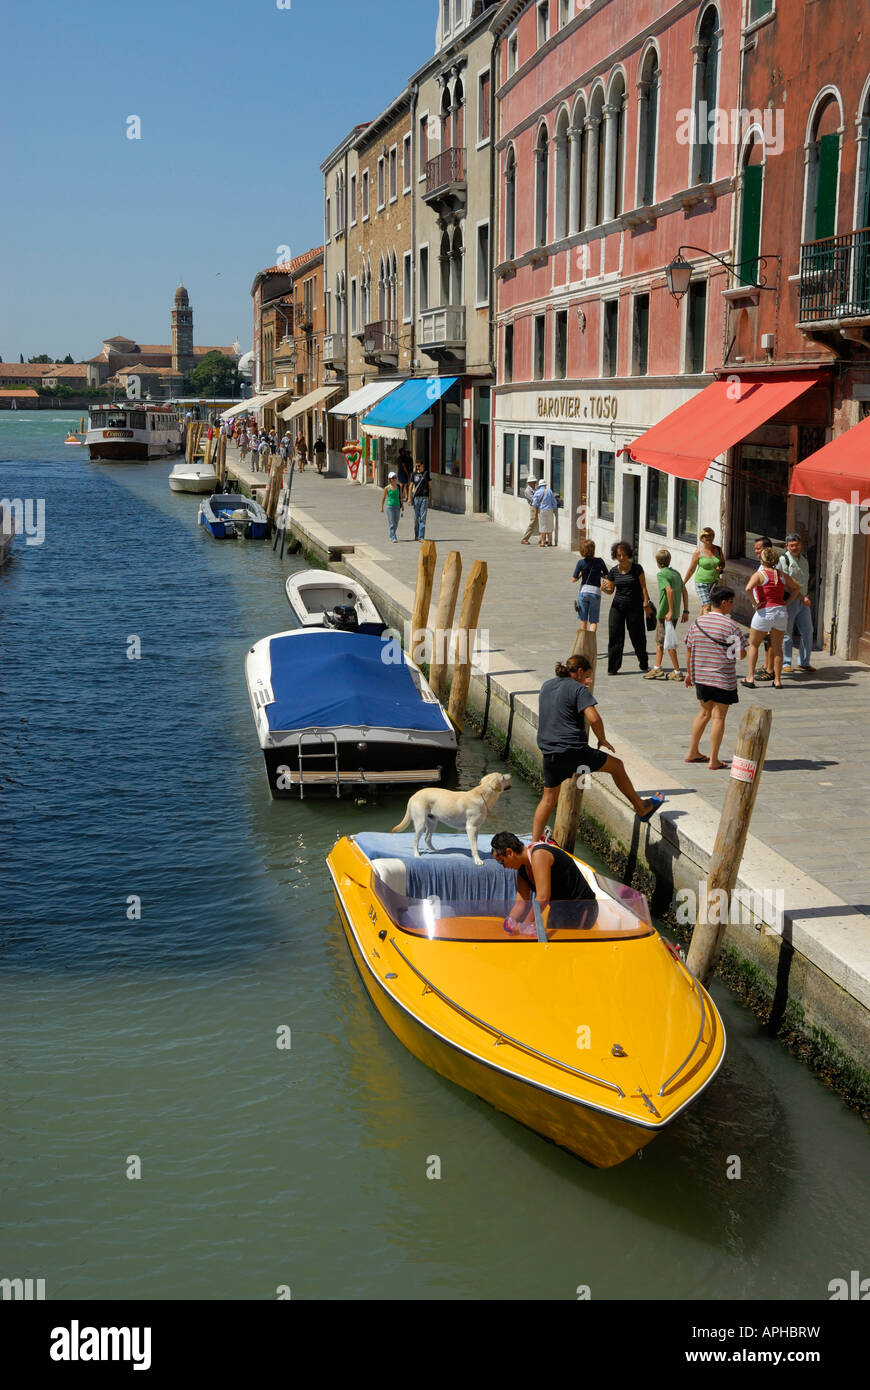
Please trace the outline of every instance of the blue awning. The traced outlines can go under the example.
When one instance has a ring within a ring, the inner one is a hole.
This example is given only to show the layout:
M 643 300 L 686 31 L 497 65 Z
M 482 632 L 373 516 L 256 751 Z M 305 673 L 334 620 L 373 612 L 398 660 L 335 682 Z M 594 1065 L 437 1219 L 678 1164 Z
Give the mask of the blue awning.
M 400 431 L 431 409 L 459 378 L 457 376 L 408 379 L 372 409 L 361 423 L 361 428 L 367 432 L 386 430 Z

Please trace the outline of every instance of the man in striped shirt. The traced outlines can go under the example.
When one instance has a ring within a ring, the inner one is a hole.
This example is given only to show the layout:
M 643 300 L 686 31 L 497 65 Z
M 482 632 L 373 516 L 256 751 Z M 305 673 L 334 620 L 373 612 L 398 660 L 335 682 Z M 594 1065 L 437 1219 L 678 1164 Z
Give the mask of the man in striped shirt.
M 736 660 L 746 655 L 746 642 L 742 631 L 730 616 L 735 598 L 734 590 L 722 584 L 713 585 L 710 596 L 711 610 L 695 620 L 686 635 L 687 657 L 686 687 L 695 687 L 700 706 L 692 727 L 690 748 L 686 757 L 687 762 L 707 762 L 709 770 L 718 770 L 728 766 L 718 758 L 729 706 L 738 702 Z M 698 744 L 710 723 L 710 756 L 701 754 Z

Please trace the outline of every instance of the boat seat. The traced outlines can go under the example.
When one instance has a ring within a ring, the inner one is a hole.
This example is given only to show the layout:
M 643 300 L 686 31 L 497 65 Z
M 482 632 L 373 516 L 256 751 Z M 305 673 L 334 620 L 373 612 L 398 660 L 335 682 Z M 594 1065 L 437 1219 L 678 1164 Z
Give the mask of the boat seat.
M 377 877 L 394 892 L 404 896 L 406 889 L 406 873 L 404 861 L 398 858 L 380 858 L 372 861 L 371 866 Z

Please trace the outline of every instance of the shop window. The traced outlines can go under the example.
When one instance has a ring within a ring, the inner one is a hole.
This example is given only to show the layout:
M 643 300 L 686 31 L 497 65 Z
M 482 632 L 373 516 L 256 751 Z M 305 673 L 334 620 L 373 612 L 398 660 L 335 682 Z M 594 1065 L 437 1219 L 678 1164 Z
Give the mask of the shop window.
M 539 480 L 545 481 L 547 477 L 546 460 L 546 436 L 533 436 L 532 447 L 531 469 L 532 475 Z
M 457 381 L 442 399 L 442 473 L 447 476 L 458 477 L 462 475 L 462 419 L 461 386 Z
M 568 310 L 557 312 L 554 316 L 554 379 L 564 380 L 567 375 L 567 344 L 568 322 Z
M 537 315 L 534 320 L 534 350 L 533 373 L 534 379 L 543 380 L 545 369 L 545 345 L 546 315 Z
M 648 369 L 649 315 L 650 303 L 649 294 L 635 296 L 633 303 L 632 344 L 632 363 L 634 375 L 647 375 Z
M 503 439 L 503 493 L 513 495 L 515 491 L 515 450 L 516 440 L 514 434 L 504 434 Z
M 598 452 L 598 518 L 610 522 L 614 521 L 615 460 L 615 455 L 611 452 Z
M 519 491 L 523 491 L 527 485 L 531 470 L 530 460 L 531 456 L 530 443 L 530 436 L 526 434 L 520 434 L 517 438 L 517 478 Z
M 617 373 L 618 351 L 618 326 L 619 302 L 616 298 L 603 302 L 603 331 L 602 376 L 607 377 L 614 377 Z
M 647 468 L 647 501 L 646 530 L 660 536 L 667 536 L 668 502 L 668 474 L 652 468 Z
M 707 285 L 705 280 L 693 281 L 689 286 L 686 323 L 687 339 L 686 366 L 688 371 L 695 374 L 703 373 L 705 366 L 707 299 Z
M 675 533 L 678 540 L 696 545 L 698 537 L 698 519 L 699 485 L 696 481 L 678 480 L 677 489 L 677 508 Z

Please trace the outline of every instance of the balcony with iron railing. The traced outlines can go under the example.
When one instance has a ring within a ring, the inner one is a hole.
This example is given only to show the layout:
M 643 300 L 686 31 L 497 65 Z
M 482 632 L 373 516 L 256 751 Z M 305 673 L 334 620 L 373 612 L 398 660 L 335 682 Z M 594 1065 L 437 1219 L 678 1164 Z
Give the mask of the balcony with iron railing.
M 461 305 L 453 305 L 422 311 L 419 317 L 418 340 L 419 346 L 430 355 L 437 357 L 442 356 L 459 357 L 464 356 L 466 339 L 466 314 L 465 307 Z
M 322 359 L 325 364 L 331 363 L 344 362 L 346 355 L 346 334 L 342 333 L 328 333 L 324 335 L 323 342 Z
M 456 205 L 464 205 L 466 194 L 465 148 L 461 147 L 450 147 L 428 161 L 425 166 L 426 186 L 423 200 L 436 204 L 444 202 Z
M 801 245 L 798 324 L 838 324 L 843 320 L 870 319 L 870 228 L 864 228 L 851 233 L 825 238 Z
M 383 358 L 398 359 L 398 338 L 395 322 L 384 320 L 366 324 L 362 336 L 363 351 L 366 359 L 377 361 Z

